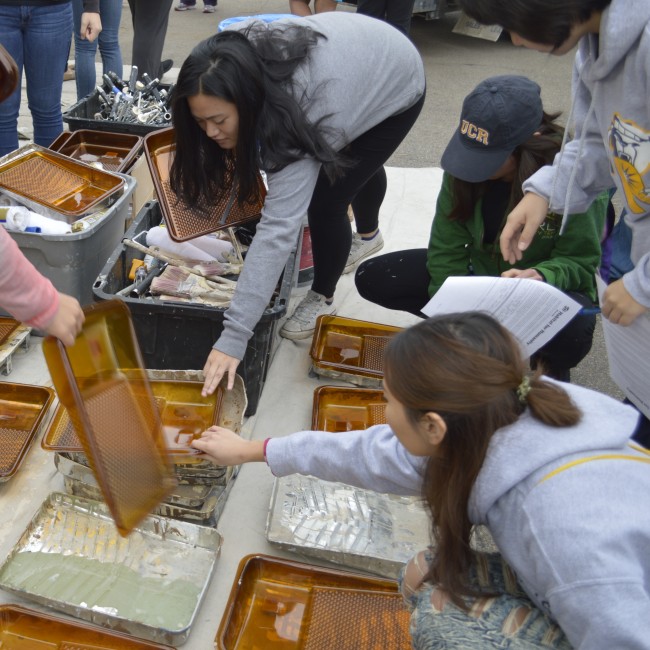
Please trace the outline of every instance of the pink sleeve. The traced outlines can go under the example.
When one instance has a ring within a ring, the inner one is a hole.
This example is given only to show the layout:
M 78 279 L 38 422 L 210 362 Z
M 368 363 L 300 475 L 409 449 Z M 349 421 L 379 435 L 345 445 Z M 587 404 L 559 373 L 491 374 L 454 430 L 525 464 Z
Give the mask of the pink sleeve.
M 59 304 L 58 292 L 49 280 L 39 273 L 23 254 L 15 242 L 4 228 L 0 226 L 0 306 L 18 320 L 36 328 L 42 329 L 48 325 L 56 314 Z

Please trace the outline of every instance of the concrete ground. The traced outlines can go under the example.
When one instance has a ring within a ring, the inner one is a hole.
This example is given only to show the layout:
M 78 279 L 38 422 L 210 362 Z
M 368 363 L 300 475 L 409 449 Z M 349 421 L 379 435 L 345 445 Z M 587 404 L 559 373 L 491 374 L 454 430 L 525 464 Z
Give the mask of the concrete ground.
M 439 21 L 428 22 L 415 18 L 411 34 L 424 59 L 428 83 L 427 101 L 418 123 L 388 164 L 389 190 L 379 219 L 386 241 L 386 251 L 425 245 L 441 176 L 438 168 L 442 151 L 455 128 L 463 97 L 481 80 L 491 75 L 510 73 L 525 74 L 541 84 L 546 110 L 568 112 L 570 99 L 571 57 L 555 58 L 515 48 L 505 39 L 495 43 L 452 34 L 452 28 L 458 15 L 450 15 Z M 224 539 L 220 560 L 185 648 L 199 650 L 211 647 L 241 558 L 249 553 L 266 553 L 301 560 L 299 556 L 270 545 L 265 537 L 265 526 L 274 479 L 264 464 L 258 463 L 242 467 L 217 526 Z M 293 342 L 281 339 L 277 345 L 256 415 L 246 420 L 242 434 L 259 440 L 310 427 L 313 390 L 319 385 L 338 383 L 309 376 L 309 341 Z M 0 559 L 12 549 L 34 513 L 50 492 L 63 490 L 62 477 L 55 470 L 50 454 L 34 444 L 15 478 L 0 486 Z M 220 0 L 216 14 L 202 14 L 200 8 L 191 12 L 172 12 L 163 57 L 174 59 L 176 70 L 196 42 L 215 32 L 219 21 L 235 15 L 287 12 L 287 0 Z M 370 305 L 358 296 L 350 274 L 341 278 L 336 297 L 340 315 L 403 326 L 419 320 L 413 316 Z M 619 397 L 620 393 L 609 378 L 604 341 L 599 327 L 591 354 L 573 374 L 573 381 Z M 12 372 L 5 381 L 52 385 L 40 347 L 40 340 L 36 339 L 29 352 L 16 352 Z M 131 27 L 128 6 L 125 1 L 120 35 L 125 65 L 130 62 Z M 64 108 L 76 101 L 74 81 L 64 82 Z M 32 128 L 25 101 L 19 124 L 27 136 Z M 30 603 L 0 590 L 0 604 L 11 602 Z

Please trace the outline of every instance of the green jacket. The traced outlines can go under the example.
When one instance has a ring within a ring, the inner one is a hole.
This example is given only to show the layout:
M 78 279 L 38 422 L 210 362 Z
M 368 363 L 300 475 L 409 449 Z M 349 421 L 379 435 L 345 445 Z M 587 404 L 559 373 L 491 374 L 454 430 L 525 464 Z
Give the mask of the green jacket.
M 601 193 L 585 213 L 570 215 L 563 235 L 559 235 L 561 216 L 553 213 L 549 214 L 538 230 L 534 239 L 520 261 L 513 265 L 505 261 L 500 253 L 498 239 L 492 244 L 483 244 L 483 221 L 480 201 L 476 204 L 473 216 L 465 224 L 448 219 L 452 206 L 452 178 L 445 172 L 432 226 L 427 257 L 427 266 L 431 280 L 428 293 L 432 297 L 449 276 L 465 276 L 472 275 L 497 277 L 510 268 L 525 269 L 534 268 L 545 277 L 546 282 L 562 290 L 575 291 L 586 294 L 593 300 L 597 300 L 595 276 L 601 257 L 601 237 L 603 232 L 608 202 L 608 193 Z

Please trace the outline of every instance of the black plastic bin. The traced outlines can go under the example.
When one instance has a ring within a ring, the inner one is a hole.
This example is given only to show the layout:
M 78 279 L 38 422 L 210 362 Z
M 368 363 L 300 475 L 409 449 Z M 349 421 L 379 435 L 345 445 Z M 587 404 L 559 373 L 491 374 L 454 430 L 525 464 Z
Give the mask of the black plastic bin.
M 214 343 L 222 332 L 225 309 L 197 304 L 122 297 L 130 309 L 135 329 L 146 367 L 153 369 L 202 369 Z M 279 291 L 255 327 L 244 357 L 237 370 L 245 382 L 248 399 L 247 415 L 255 415 L 266 376 L 278 322 L 286 312 L 291 290 L 295 261 L 295 251 L 289 259 L 281 280 Z M 111 299 L 130 282 L 127 277 L 133 259 L 142 259 L 143 254 L 121 243 L 111 255 L 92 288 L 96 301 Z M 139 233 L 159 224 L 163 218 L 157 200 L 146 203 L 124 236 L 131 239 Z
M 144 136 L 153 131 L 171 126 L 171 122 L 159 125 L 134 123 L 114 120 L 99 120 L 94 117 L 100 110 L 101 101 L 98 93 L 96 89 L 90 95 L 78 101 L 63 113 L 63 121 L 67 123 L 70 131 L 75 131 L 81 129 L 86 129 L 131 134 Z M 169 87 L 162 83 L 159 88 L 164 89 Z

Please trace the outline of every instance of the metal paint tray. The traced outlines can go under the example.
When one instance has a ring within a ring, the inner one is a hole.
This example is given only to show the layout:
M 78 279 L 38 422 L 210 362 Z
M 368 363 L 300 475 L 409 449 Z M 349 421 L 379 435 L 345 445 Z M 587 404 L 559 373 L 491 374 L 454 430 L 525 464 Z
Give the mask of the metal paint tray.
M 169 128 L 149 133 L 144 139 L 145 154 L 160 205 L 161 211 L 170 235 L 173 240 L 181 242 L 226 228 L 233 227 L 259 218 L 263 205 L 263 199 L 266 193 L 261 174 L 258 174 L 258 183 L 262 199 L 259 203 L 240 205 L 230 187 L 215 200 L 209 203 L 199 203 L 198 208 L 191 208 L 180 201 L 170 187 L 169 174 L 175 151 L 175 129 Z
M 383 356 L 385 348 L 391 338 L 403 328 L 335 316 L 324 315 L 317 319 L 310 352 L 314 371 L 320 375 L 342 380 L 362 386 L 377 387 L 383 377 Z
M 83 129 L 68 133 L 64 133 L 67 137 L 63 138 L 59 136 L 55 142 L 50 145 L 49 149 L 90 165 L 101 164 L 103 169 L 112 172 L 121 172 L 126 173 L 136 160 L 142 148 L 143 138 L 137 135 L 122 133 L 99 131 L 87 129 Z
M 213 394 L 207 397 L 202 397 L 201 392 L 203 383 L 195 381 L 151 380 L 150 385 L 161 420 L 166 448 L 172 460 L 185 463 L 204 462 L 199 459 L 199 452 L 188 445 L 192 440 L 217 422 L 224 390 L 220 385 Z M 83 448 L 65 408 L 61 406 L 41 442 L 41 446 L 48 451 L 83 452 Z
M 268 541 L 283 549 L 351 568 L 389 577 L 396 577 L 402 567 L 417 551 L 430 545 L 430 521 L 420 498 L 381 494 L 340 483 L 329 482 L 297 474 L 275 479 L 266 526 L 266 534 Z
M 60 618 L 18 605 L 2 605 L 0 609 L 0 647 L 4 650 L 163 650 L 169 650 L 171 646 L 154 643 L 117 632 L 104 630 L 89 625 Z
M 15 474 L 30 446 L 40 426 L 54 396 L 54 391 L 46 387 L 12 383 L 0 382 L 0 482 L 7 481 Z
M 395 582 L 300 563 L 264 555 L 250 555 L 241 560 L 215 641 L 215 648 L 222 650 L 329 650 L 343 648 L 370 650 L 411 650 L 409 627 L 410 614 L 403 603 Z
M 0 569 L 0 587 L 17 595 L 97 625 L 126 632 L 155 642 L 178 646 L 187 639 L 215 568 L 222 540 L 215 529 L 157 516 L 147 516 L 127 539 L 120 536 L 105 505 L 94 501 L 53 492 L 44 502 Z
M 0 346 L 7 342 L 14 332 L 20 327 L 20 323 L 16 320 L 12 318 L 0 317 Z
M 333 432 L 339 432 L 365 429 L 374 425 L 386 423 L 386 403 L 381 390 L 332 386 L 322 386 L 315 389 L 314 393 L 312 415 L 312 429 Z
M 172 467 L 165 448 L 160 418 L 143 364 L 128 308 L 119 299 L 84 307 L 85 320 L 82 330 L 71 347 L 64 347 L 59 340 L 49 336 L 43 341 L 43 353 L 59 398 L 69 415 L 120 533 L 126 535 L 169 493 L 175 484 Z
M 96 168 L 34 144 L 29 144 L 0 159 L 0 188 L 8 195 L 27 205 L 35 203 L 64 218 L 70 223 L 77 220 L 84 215 L 101 207 L 106 209 L 119 198 L 125 186 L 124 181 L 119 176 Z

